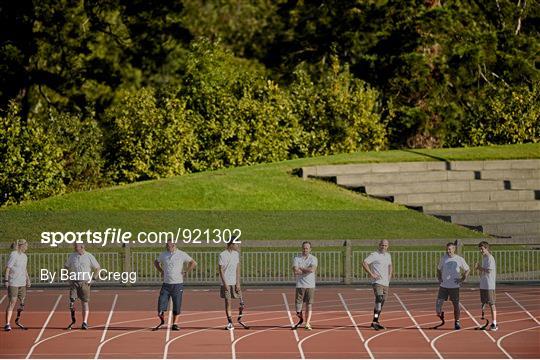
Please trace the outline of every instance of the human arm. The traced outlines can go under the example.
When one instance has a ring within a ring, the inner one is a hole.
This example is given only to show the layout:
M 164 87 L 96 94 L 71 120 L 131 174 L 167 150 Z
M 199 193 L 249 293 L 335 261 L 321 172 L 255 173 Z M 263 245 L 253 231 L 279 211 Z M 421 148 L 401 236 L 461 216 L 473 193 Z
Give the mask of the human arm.
M 365 272 L 368 273 L 371 278 L 376 280 L 380 279 L 380 275 L 376 274 L 375 274 L 372 272 L 368 262 L 367 262 L 364 260 L 362 264 L 362 266 Z

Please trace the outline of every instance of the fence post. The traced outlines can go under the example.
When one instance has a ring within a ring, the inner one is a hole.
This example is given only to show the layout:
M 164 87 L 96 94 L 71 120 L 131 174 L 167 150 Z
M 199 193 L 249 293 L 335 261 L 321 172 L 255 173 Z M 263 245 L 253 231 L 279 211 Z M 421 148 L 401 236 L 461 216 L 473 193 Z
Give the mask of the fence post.
M 344 244 L 345 248 L 344 257 L 345 255 L 344 262 L 344 278 L 343 280 L 344 284 L 349 285 L 352 283 L 352 244 L 350 240 L 346 240 Z
M 462 240 L 458 239 L 454 242 L 456 242 L 456 254 L 461 255 L 459 256 L 464 256 L 463 249 L 464 249 L 464 245 Z
M 122 245 L 123 249 L 123 263 L 122 265 L 123 271 L 127 273 L 131 271 L 131 249 L 129 245 L 125 243 Z M 123 285 L 128 286 L 132 286 L 131 282 L 127 282 Z

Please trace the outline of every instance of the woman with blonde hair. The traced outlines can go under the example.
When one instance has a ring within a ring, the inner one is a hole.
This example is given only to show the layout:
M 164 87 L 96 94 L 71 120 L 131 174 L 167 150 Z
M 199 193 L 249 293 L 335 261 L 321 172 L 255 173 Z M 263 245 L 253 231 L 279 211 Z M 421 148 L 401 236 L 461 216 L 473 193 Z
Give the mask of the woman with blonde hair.
M 31 286 L 31 284 L 27 269 L 27 257 L 26 253 L 28 246 L 26 239 L 19 239 L 14 242 L 12 246 L 13 251 L 11 253 L 7 262 L 5 271 L 4 284 L 8 291 L 8 305 L 6 311 L 6 323 L 4 329 L 6 331 L 11 331 L 10 322 L 17 299 L 19 300 L 19 306 L 16 317 L 15 324 L 24 330 L 28 329 L 19 322 L 21 314 L 24 309 L 26 294 L 26 288 Z

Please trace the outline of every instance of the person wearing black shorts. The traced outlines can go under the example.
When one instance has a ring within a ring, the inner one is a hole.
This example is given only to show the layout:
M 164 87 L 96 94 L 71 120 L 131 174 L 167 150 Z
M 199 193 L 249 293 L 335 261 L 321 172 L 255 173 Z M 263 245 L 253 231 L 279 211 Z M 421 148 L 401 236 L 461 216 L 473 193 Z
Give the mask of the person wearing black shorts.
M 160 324 L 155 328 L 156 330 L 165 323 L 164 314 L 168 309 L 168 303 L 170 298 L 172 300 L 173 310 L 173 319 L 172 330 L 180 330 L 180 328 L 176 323 L 181 310 L 184 276 L 192 270 L 197 264 L 188 254 L 177 249 L 175 242 L 168 241 L 166 245 L 166 251 L 162 252 L 153 264 L 159 272 L 163 275 L 163 283 L 160 292 L 158 302 L 158 316 L 160 319 Z M 184 272 L 184 264 L 188 265 Z

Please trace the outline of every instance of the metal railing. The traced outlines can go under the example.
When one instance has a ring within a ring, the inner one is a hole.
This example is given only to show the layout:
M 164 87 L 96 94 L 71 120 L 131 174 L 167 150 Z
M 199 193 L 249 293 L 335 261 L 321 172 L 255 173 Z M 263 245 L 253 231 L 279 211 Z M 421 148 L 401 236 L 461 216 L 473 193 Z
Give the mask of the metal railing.
M 291 270 L 293 258 L 297 253 L 292 251 L 270 251 L 244 250 L 241 254 L 243 284 L 292 284 L 296 280 Z M 314 251 L 313 253 L 318 259 L 317 283 L 365 283 L 369 281 L 362 267 L 362 262 L 372 251 L 345 251 Z M 416 282 L 435 283 L 437 265 L 444 252 L 438 251 L 391 251 L 394 274 L 392 283 L 411 283 Z M 131 251 L 123 254 L 118 252 L 93 253 L 102 268 L 112 271 L 132 271 L 137 273 L 137 284 L 159 284 L 162 280 L 154 266 L 154 261 L 159 255 L 158 251 Z M 540 250 L 497 250 L 492 252 L 497 264 L 497 281 L 540 281 Z M 186 283 L 195 284 L 219 284 L 218 263 L 219 251 L 194 251 L 189 253 L 199 265 L 187 276 Z M 33 283 L 38 284 L 46 284 L 40 278 L 41 269 L 59 272 L 70 253 L 28 253 L 28 270 Z M 464 251 L 462 255 L 471 268 L 470 283 L 478 282 L 478 275 L 474 269 L 475 263 L 482 261 L 479 251 Z M 5 269 L 9 253 L 0 253 L 0 269 Z M 120 283 L 111 280 L 105 283 Z
M 54 284 L 64 283 L 59 278 L 60 271 L 63 267 L 70 253 L 30 253 L 27 255 L 28 259 L 27 270 L 33 284 L 48 284 L 48 281 L 41 280 L 41 270 L 47 270 L 51 272 L 56 272 Z M 103 268 L 113 272 L 118 272 L 122 271 L 122 265 L 120 259 L 119 253 L 112 252 L 110 253 L 93 253 L 96 259 L 101 266 Z M 0 265 L 3 272 L 9 258 L 9 253 L 0 253 Z M 111 283 L 115 283 L 118 281 L 110 280 L 102 281 L 102 282 Z

